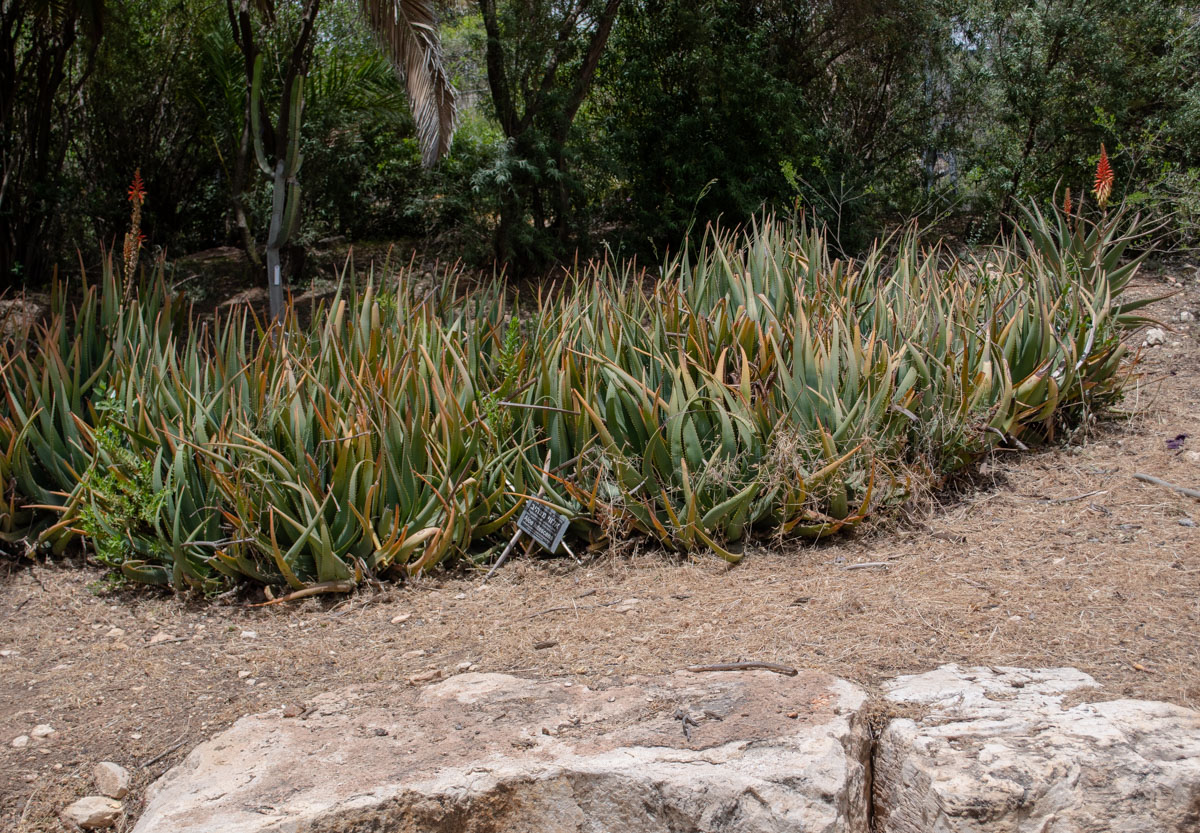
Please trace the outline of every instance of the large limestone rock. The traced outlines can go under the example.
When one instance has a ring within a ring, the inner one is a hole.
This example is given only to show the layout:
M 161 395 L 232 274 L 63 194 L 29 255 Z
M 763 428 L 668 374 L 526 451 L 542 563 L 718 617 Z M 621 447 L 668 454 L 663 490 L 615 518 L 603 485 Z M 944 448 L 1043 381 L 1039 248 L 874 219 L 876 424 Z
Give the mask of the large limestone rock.
M 1063 706 L 1067 694 L 1096 685 L 1090 677 L 1074 669 L 961 668 L 950 664 L 927 674 L 898 678 L 885 686 L 889 701 L 925 712 L 922 717 L 892 720 L 879 739 L 875 759 L 875 811 L 880 830 L 891 833 L 1193 833 L 1200 830 L 1200 713 L 1165 703 L 1123 700 Z
M 869 732 L 864 719 L 864 691 L 818 672 L 788 678 L 764 670 L 633 678 L 601 691 L 563 681 L 535 682 L 504 675 L 470 673 L 381 701 L 354 689 L 321 698 L 302 716 L 286 719 L 281 711 L 248 717 L 196 749 L 154 786 L 135 833 L 317 833 L 383 831 L 390 833 L 636 833 L 695 831 L 741 833 L 864 833 L 867 829 Z

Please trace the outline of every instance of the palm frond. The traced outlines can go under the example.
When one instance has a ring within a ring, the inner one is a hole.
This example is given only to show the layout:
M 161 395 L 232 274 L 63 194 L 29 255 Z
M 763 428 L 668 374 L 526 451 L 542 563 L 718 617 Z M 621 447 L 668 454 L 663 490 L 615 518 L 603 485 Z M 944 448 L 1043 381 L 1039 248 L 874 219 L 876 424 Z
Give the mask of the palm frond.
M 436 21 L 435 0 L 362 0 L 362 9 L 365 18 L 397 70 L 403 73 L 416 126 L 424 164 L 429 167 L 449 151 L 457 118 L 455 99 L 456 94 L 447 74 Z

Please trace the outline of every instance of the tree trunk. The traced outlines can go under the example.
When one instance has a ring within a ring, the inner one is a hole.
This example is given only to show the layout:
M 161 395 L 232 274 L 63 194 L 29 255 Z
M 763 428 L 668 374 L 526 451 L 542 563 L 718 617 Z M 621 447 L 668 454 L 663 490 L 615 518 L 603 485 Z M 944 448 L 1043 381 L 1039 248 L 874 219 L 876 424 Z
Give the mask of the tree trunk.
M 273 182 L 272 207 L 266 252 L 266 259 L 269 288 L 270 315 L 273 322 L 281 321 L 284 308 L 284 277 L 281 266 L 280 254 L 283 232 L 283 218 L 286 199 L 287 185 L 284 159 L 276 160 Z
M 231 201 L 234 213 L 234 219 L 242 246 L 251 264 L 255 267 L 262 267 L 262 261 L 257 252 L 257 246 L 253 236 L 245 206 L 245 194 L 249 172 L 252 166 L 251 156 L 253 152 L 252 147 L 251 120 L 249 111 L 250 105 L 250 97 L 246 96 L 243 118 L 243 130 L 238 149 L 231 186 Z

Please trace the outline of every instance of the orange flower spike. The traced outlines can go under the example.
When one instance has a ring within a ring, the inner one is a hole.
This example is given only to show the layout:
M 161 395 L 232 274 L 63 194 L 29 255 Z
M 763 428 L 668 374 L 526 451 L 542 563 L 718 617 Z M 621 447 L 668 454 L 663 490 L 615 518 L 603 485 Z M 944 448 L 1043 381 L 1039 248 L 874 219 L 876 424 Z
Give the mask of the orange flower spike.
M 1073 213 L 1073 205 L 1070 187 L 1066 188 L 1063 207 L 1064 213 L 1069 216 Z
M 1115 177 L 1109 162 L 1105 147 L 1102 143 L 1100 157 L 1097 167 L 1094 187 L 1094 191 L 1098 204 L 1102 210 L 1106 207 L 1112 192 Z
M 140 205 L 144 203 L 146 194 L 144 183 L 140 174 L 140 167 L 135 172 L 132 183 L 128 191 L 128 197 L 131 202 Z

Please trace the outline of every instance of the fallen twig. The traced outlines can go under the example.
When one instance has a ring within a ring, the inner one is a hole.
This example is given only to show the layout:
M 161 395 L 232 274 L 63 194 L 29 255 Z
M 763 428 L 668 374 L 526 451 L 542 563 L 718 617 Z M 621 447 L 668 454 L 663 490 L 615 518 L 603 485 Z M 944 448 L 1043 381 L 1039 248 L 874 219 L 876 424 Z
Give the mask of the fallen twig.
M 1063 504 L 1078 501 L 1090 497 L 1106 494 L 1108 490 L 1096 490 L 1069 498 L 1047 499 L 1042 500 L 1049 504 Z
M 215 601 L 222 601 L 233 597 L 242 589 L 242 585 L 235 585 L 234 587 L 215 596 L 212 600 Z
M 305 598 L 326 593 L 333 593 L 350 592 L 355 589 L 356 585 L 352 580 L 337 580 L 317 584 L 295 591 L 284 596 L 261 603 L 249 605 L 249 607 L 262 607 Z
M 614 601 L 590 605 L 566 605 L 554 607 L 533 613 L 526 616 L 525 619 L 531 619 L 554 612 L 569 611 L 576 611 L 603 608 L 620 604 L 623 600 Z
M 795 676 L 799 673 L 795 668 L 777 663 L 754 661 L 723 664 L 688 666 L 685 670 L 694 673 L 721 671 L 768 670 L 788 676 Z
M 139 766 L 142 769 L 147 769 L 184 745 L 186 738 L 183 738 L 173 745 Z
M 496 562 L 489 571 L 481 584 L 485 585 L 505 562 L 516 545 L 520 537 L 524 533 L 519 528 L 511 538 L 507 545 Z
M 16 605 L 14 608 L 2 617 L 0 617 L 0 622 L 6 621 L 9 618 L 18 612 L 27 604 L 32 601 L 32 597 L 27 597 Z
M 871 568 L 881 567 L 886 568 L 891 566 L 891 562 L 876 561 L 878 562 L 869 562 L 850 564 L 843 567 L 844 570 L 849 570 Z
M 339 603 L 331 610 L 329 615 L 334 618 L 340 617 L 357 610 L 360 610 L 371 604 L 389 599 L 391 595 L 384 592 L 378 592 L 373 595 L 361 598 L 361 602 L 356 606 L 349 609 L 340 609 L 352 603 L 355 599 L 348 599 Z
M 1134 478 L 1141 481 L 1166 488 L 1200 501 L 1200 490 L 1193 489 L 1169 482 L 1153 476 L 1142 473 L 1134 473 Z
M 992 588 L 987 585 L 965 576 L 958 574 L 953 574 L 947 573 L 947 575 L 960 580 L 975 587 L 986 591 L 990 593 L 994 592 Z
M 673 718 L 681 721 L 683 733 L 687 741 L 691 742 L 691 734 L 689 726 L 699 727 L 699 723 L 694 720 L 688 712 L 681 708 L 677 708 L 676 712 L 674 713 Z

